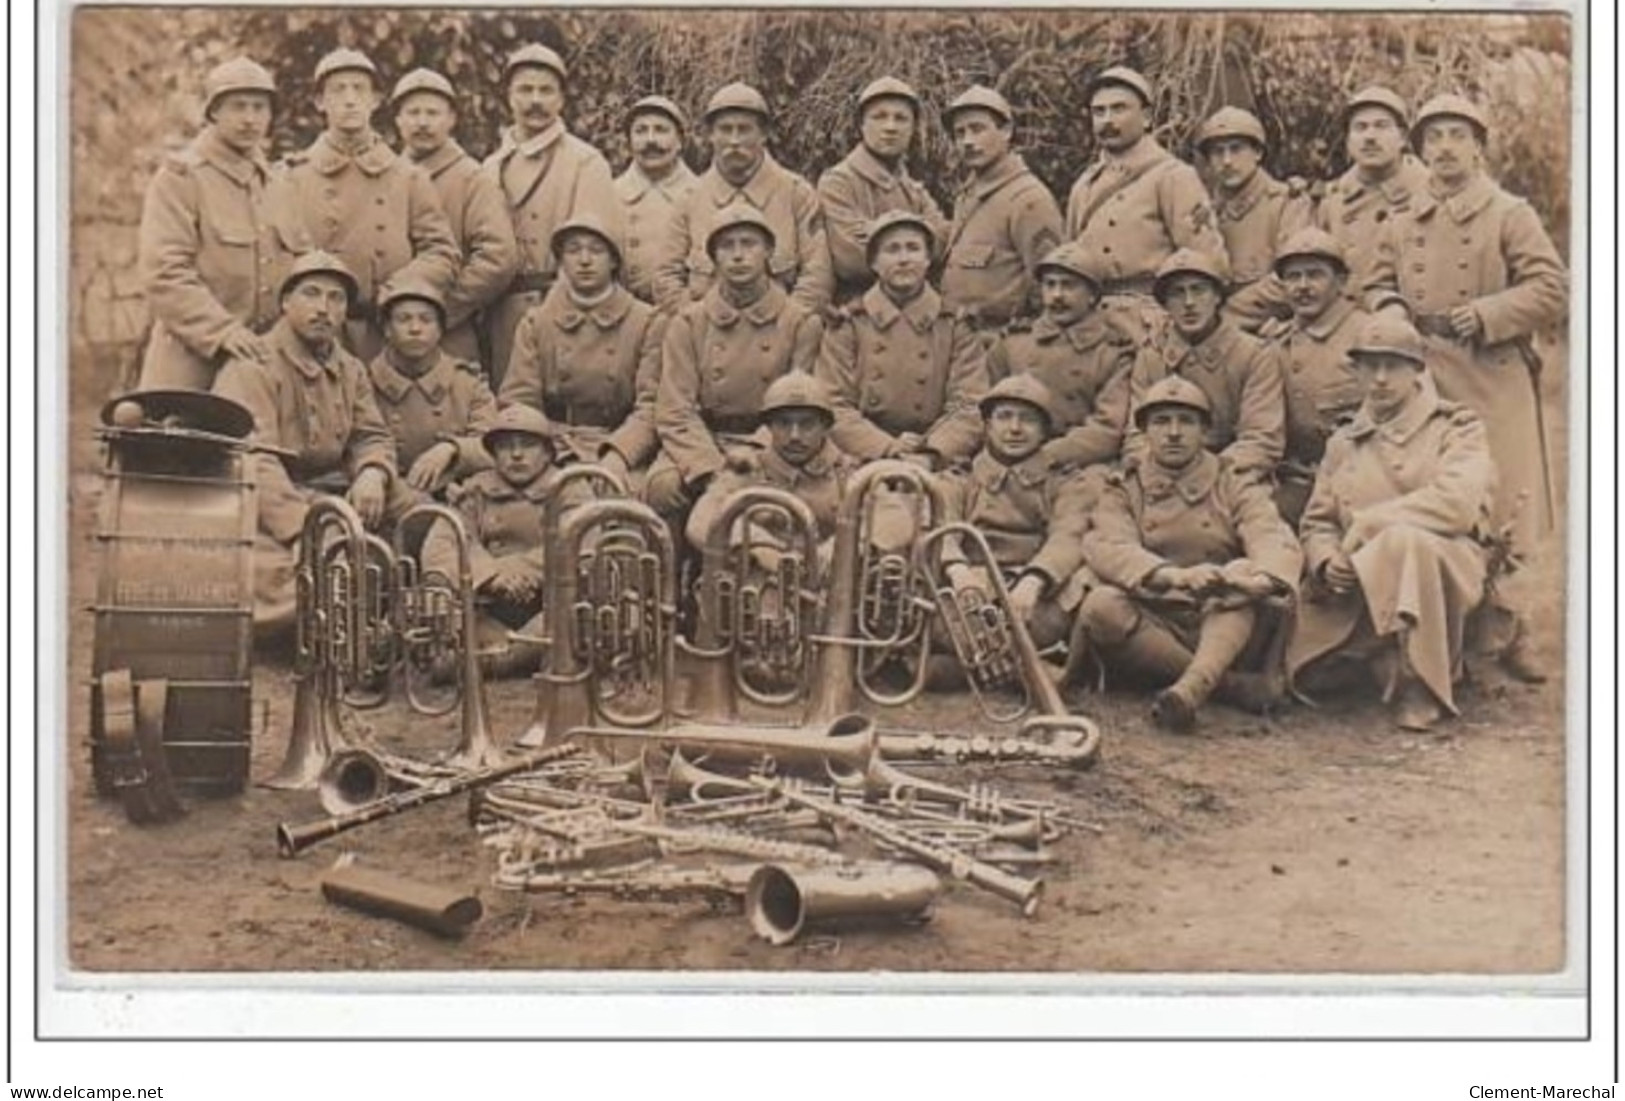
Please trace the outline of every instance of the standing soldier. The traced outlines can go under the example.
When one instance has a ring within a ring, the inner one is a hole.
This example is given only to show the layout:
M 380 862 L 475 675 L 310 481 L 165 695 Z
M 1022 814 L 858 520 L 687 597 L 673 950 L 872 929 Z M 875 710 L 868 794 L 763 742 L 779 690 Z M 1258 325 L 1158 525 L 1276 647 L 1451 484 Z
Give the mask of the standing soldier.
M 1101 149 L 1099 158 L 1081 174 L 1071 190 L 1067 206 L 1066 233 L 1100 258 L 1108 273 L 1107 308 L 1122 310 L 1142 330 L 1157 323 L 1149 300 L 1160 265 L 1178 249 L 1191 249 L 1214 256 L 1224 256 L 1225 248 L 1207 192 L 1194 169 L 1160 146 L 1149 133 L 1153 96 L 1149 82 L 1137 71 L 1115 66 L 1099 74 L 1089 85 L 1089 105 L 1093 134 Z
M 397 129 L 409 159 L 429 173 L 463 258 L 460 272 L 444 297 L 448 328 L 442 342 L 446 351 L 461 360 L 480 364 L 480 313 L 509 285 L 517 266 L 517 245 L 502 192 L 474 158 L 467 154 L 452 135 L 458 120 L 456 95 L 449 81 L 441 74 L 421 67 L 403 76 L 391 94 Z
M 1014 114 L 1008 102 L 998 91 L 978 85 L 970 88 L 951 103 L 945 117 L 967 177 L 955 196 L 941 292 L 948 306 L 962 314 L 986 339 L 1019 314 L 1034 312 L 1038 262 L 1063 239 L 1060 209 L 1047 188 L 1012 149 Z
M 1295 528 L 1302 514 L 1330 434 L 1353 414 L 1361 402 L 1360 384 L 1348 354 L 1367 315 L 1345 294 L 1348 272 L 1346 253 L 1335 237 L 1310 226 L 1296 234 L 1279 249 L 1274 270 L 1294 314 L 1292 322 L 1280 326 L 1271 344 L 1279 363 L 1285 394 L 1285 453 L 1276 470 L 1276 502 L 1285 520 Z
M 642 471 L 652 459 L 657 446 L 653 404 L 659 380 L 663 319 L 652 306 L 634 297 L 616 279 L 623 255 L 609 228 L 592 216 L 582 216 L 566 221 L 555 230 L 553 244 L 564 280 L 521 320 L 499 398 L 502 406 L 523 405 L 545 412 L 553 426 L 558 463 L 598 462 L 625 477 L 632 470 Z
M 258 531 L 255 547 L 255 627 L 273 632 L 294 624 L 296 548 L 310 503 L 318 493 L 344 493 L 369 529 L 387 527 L 416 500 L 396 474 L 396 448 L 377 406 L 365 366 L 342 347 L 338 339 L 359 286 L 353 274 L 332 254 L 315 250 L 298 258 L 279 291 L 281 318 L 266 337 L 266 358 L 229 358 L 216 379 L 214 392 L 242 404 L 254 417 L 256 442 L 269 448 L 256 457 Z
M 1049 390 L 1054 433 L 1042 450 L 1051 466 L 1081 468 L 1118 460 L 1128 419 L 1131 374 L 1140 350 L 1130 335 L 1119 329 L 1111 315 L 1099 308 L 1106 278 L 1102 263 L 1075 242 L 1066 242 L 1050 252 L 1039 265 L 1040 294 L 1044 312 L 1029 326 L 1014 322 L 989 352 L 989 375 L 995 384 L 1006 377 L 1024 374 L 1037 378 Z
M 1200 388 L 1208 400 L 1206 447 L 1223 457 L 1234 474 L 1267 480 L 1283 455 L 1285 410 L 1280 365 L 1262 342 L 1243 331 L 1221 311 L 1228 288 L 1227 273 L 1221 259 L 1183 249 L 1170 256 L 1157 271 L 1155 294 L 1171 322 L 1150 353 L 1140 357 L 1130 381 L 1131 409 L 1139 409 L 1153 385 L 1169 375 L 1178 375 Z M 1142 460 L 1149 442 L 1137 427 L 1130 427 L 1124 446 L 1125 459 Z
M 526 311 L 541 301 L 557 277 L 557 263 L 551 247 L 553 231 L 568 218 L 591 213 L 620 238 L 622 213 L 608 163 L 596 148 L 568 131 L 564 122 L 566 67 L 557 53 L 542 44 L 530 44 L 514 52 L 504 65 L 503 80 L 513 125 L 503 133 L 499 147 L 483 164 L 503 191 L 518 242 L 518 271 L 505 293 L 489 310 L 492 387 L 499 391 L 512 351 L 514 333 Z
M 771 118 L 766 101 L 756 89 L 740 82 L 720 88 L 710 99 L 702 119 L 712 147 L 712 163 L 686 201 L 679 206 L 664 245 L 656 280 L 657 300 L 668 313 L 705 296 L 715 279 L 715 265 L 709 254 L 707 231 L 721 210 L 741 204 L 751 206 L 770 227 L 777 245 L 770 261 L 770 274 L 802 308 L 819 311 L 830 302 L 833 280 L 823 218 L 816 190 L 803 177 L 781 166 L 766 149 Z
M 817 358 L 822 329 L 821 316 L 797 303 L 771 274 L 770 259 L 775 253 L 774 227 L 756 207 L 743 203 L 719 211 L 703 244 L 716 278 L 700 301 L 684 307 L 667 326 L 663 342 L 661 375 L 656 402 L 656 424 L 663 450 L 650 469 L 645 495 L 648 503 L 680 532 L 681 520 L 715 476 L 725 469 L 750 473 L 757 465 L 755 433 L 760 426 L 763 395 L 774 380 L 792 371 L 811 372 Z
M 834 397 L 837 416 L 832 438 L 842 450 L 863 461 L 891 457 L 909 459 L 932 471 L 970 458 L 980 442 L 981 428 L 977 405 L 988 385 L 984 348 L 971 327 L 952 312 L 926 280 L 936 240 L 925 217 L 896 210 L 874 220 L 866 229 L 866 251 L 877 282 L 856 302 L 841 310 L 823 337 L 817 372 Z
M 926 188 L 908 174 L 907 157 L 920 122 L 921 102 L 913 87 L 888 75 L 869 83 L 858 96 L 857 107 L 860 141 L 847 157 L 821 175 L 817 187 L 825 217 L 835 281 L 835 302 L 842 305 L 860 296 L 874 281 L 866 250 L 868 225 L 880 215 L 896 209 L 922 217 L 938 243 L 946 239 L 948 225 L 939 206 Z
M 218 366 L 228 358 L 265 359 L 269 352 L 260 336 L 279 316 L 275 294 L 296 253 L 309 246 L 290 205 L 280 200 L 262 149 L 275 107 L 275 87 L 269 72 L 248 58 L 238 58 L 211 69 L 205 80 L 205 127 L 189 146 L 161 164 L 146 194 L 139 233 L 139 265 L 154 320 L 140 378 L 140 388 L 210 388 Z
M 1488 126 L 1477 106 L 1454 94 L 1432 99 L 1419 113 L 1412 135 L 1430 175 L 1428 186 L 1405 213 L 1389 222 L 1366 282 L 1373 308 L 1407 308 L 1427 341 L 1427 359 L 1440 395 L 1476 411 L 1486 424 L 1500 472 L 1493 519 L 1497 531 L 1510 526 L 1512 546 L 1525 557 L 1534 551 L 1539 517 L 1551 507 L 1541 485 L 1549 460 L 1538 419 L 1540 362 L 1532 344 L 1535 331 L 1561 321 L 1567 304 L 1567 278 L 1561 259 L 1529 203 L 1500 189 L 1482 170 Z M 1500 657 L 1511 673 L 1530 682 L 1545 679 L 1524 644 L 1527 630 L 1519 621 L 1513 640 Z
M 1351 165 L 1345 173 L 1328 184 L 1316 210 L 1316 224 L 1337 238 L 1346 249 L 1353 288 L 1361 287 L 1375 257 L 1376 245 L 1389 221 L 1409 211 L 1413 203 L 1426 196 L 1427 170 L 1406 148 L 1410 114 L 1403 98 L 1385 87 L 1371 86 L 1356 93 L 1345 106 L 1346 148 Z
M 1193 729 L 1199 708 L 1217 688 L 1237 702 L 1265 700 L 1231 671 L 1263 621 L 1266 631 L 1280 631 L 1278 617 L 1261 614 L 1260 600 L 1293 594 L 1303 565 L 1299 545 L 1274 508 L 1268 489 L 1255 478 L 1243 476 L 1201 444 L 1210 405 L 1204 391 L 1182 378 L 1168 378 L 1154 386 L 1134 412 L 1135 422 L 1151 441 L 1143 462 L 1110 478 L 1083 546 L 1087 564 L 1104 583 L 1086 595 L 1079 613 L 1079 635 L 1107 665 L 1165 686 L 1155 698 L 1151 716 L 1158 725 L 1177 732 Z M 1265 679 L 1279 679 L 1266 665 Z
M 362 360 L 370 359 L 383 345 L 376 307 L 378 289 L 396 275 L 425 280 L 440 289 L 452 285 L 461 259 L 449 223 L 427 173 L 391 149 L 370 126 L 380 95 L 377 69 L 368 57 L 352 49 L 338 49 L 321 58 L 314 73 L 318 102 L 327 127 L 309 148 L 286 158 L 288 185 L 315 245 L 338 256 L 358 281 L 359 293 L 351 303 L 351 315 L 346 326 L 346 345 Z
M 1298 688 L 1311 690 L 1317 674 L 1328 681 L 1335 657 L 1375 674 L 1384 699 L 1394 704 L 1396 724 L 1405 730 L 1427 730 L 1446 714 L 1456 714 L 1452 685 L 1461 671 L 1464 618 L 1483 599 L 1487 554 L 1482 542 L 1496 478 L 1484 425 L 1471 410 L 1439 398 L 1428 374 L 1422 337 L 1405 321 L 1381 316 L 1367 320 L 1351 352 L 1364 397 L 1358 416 L 1333 436 L 1302 523 L 1307 593 L 1286 661 Z
M 1312 224 L 1313 206 L 1300 181 L 1281 182 L 1261 166 L 1268 150 L 1263 125 L 1250 111 L 1226 106 L 1209 117 L 1196 132 L 1196 148 L 1207 166 L 1220 233 L 1224 240 L 1231 269 L 1232 291 L 1225 308 L 1251 331 L 1269 317 L 1288 317 L 1292 312 L 1278 283 L 1271 278 L 1278 248 L 1294 233 Z
M 686 116 L 676 103 L 664 96 L 652 95 L 638 100 L 629 111 L 626 124 L 632 160 L 625 172 L 615 179 L 615 190 L 623 206 L 626 232 L 625 263 L 621 281 L 632 294 L 647 303 L 655 303 L 655 276 L 664 244 L 677 210 L 693 192 L 699 181 L 682 156 L 687 128 Z

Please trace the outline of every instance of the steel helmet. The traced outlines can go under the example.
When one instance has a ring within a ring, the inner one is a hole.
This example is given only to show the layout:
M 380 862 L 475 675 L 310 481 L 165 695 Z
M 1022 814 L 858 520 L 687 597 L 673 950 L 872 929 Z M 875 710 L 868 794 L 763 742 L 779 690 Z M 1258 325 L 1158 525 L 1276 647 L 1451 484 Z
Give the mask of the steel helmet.
M 922 101 L 914 88 L 900 79 L 887 75 L 873 81 L 863 88 L 857 99 L 857 112 L 860 118 L 869 103 L 882 98 L 897 98 L 907 101 L 911 106 L 917 119 L 922 109 Z
M 972 86 L 953 100 L 944 113 L 944 123 L 951 128 L 956 114 L 966 110 L 978 109 L 990 112 L 1008 124 L 1014 121 L 1014 113 L 1007 99 L 994 89 L 979 84 Z
M 688 120 L 680 106 L 667 97 L 659 95 L 649 95 L 637 100 L 627 112 L 624 128 L 629 130 L 636 118 L 644 114 L 661 114 L 673 121 L 680 133 L 686 133 L 688 129 Z
M 426 302 L 435 308 L 442 330 L 447 327 L 447 309 L 444 296 L 433 283 L 421 277 L 408 274 L 397 276 L 389 280 L 379 293 L 379 317 L 387 319 L 393 306 L 400 301 L 414 299 Z
M 1364 88 L 1354 94 L 1345 105 L 1343 116 L 1345 126 L 1354 113 L 1362 107 L 1376 106 L 1389 111 L 1396 119 L 1401 130 L 1408 130 L 1410 123 L 1408 105 L 1402 97 L 1390 89 L 1382 86 L 1372 85 Z
M 1206 277 L 1217 285 L 1221 295 L 1228 295 L 1230 280 L 1228 264 L 1224 258 L 1193 249 L 1181 248 L 1168 257 L 1157 269 L 1153 290 L 1159 303 L 1163 296 L 1166 283 L 1178 274 L 1196 274 Z
M 1450 92 L 1430 99 L 1418 112 L 1411 130 L 1412 144 L 1420 149 L 1422 132 L 1427 122 L 1440 118 L 1451 117 L 1463 119 L 1473 126 L 1481 145 L 1487 142 L 1489 129 L 1487 120 L 1479 107 L 1462 96 Z
M 539 439 L 548 444 L 551 450 L 555 443 L 557 430 L 553 422 L 539 410 L 529 405 L 515 404 L 502 408 L 491 424 L 481 435 L 481 441 L 488 451 L 492 449 L 496 437 L 506 434 L 524 435 Z
M 752 226 L 767 237 L 770 253 L 776 246 L 776 236 L 772 226 L 758 209 L 745 202 L 734 202 L 717 213 L 707 234 L 705 244 L 707 255 L 715 259 L 714 241 L 725 230 L 739 226 Z
M 920 230 L 926 236 L 928 253 L 934 256 L 937 248 L 936 234 L 930 224 L 920 215 L 905 210 L 892 210 L 884 213 L 869 222 L 867 228 L 866 259 L 872 265 L 880 239 L 886 232 L 899 226 L 910 226 Z
M 262 66 L 246 57 L 238 57 L 216 66 L 206 75 L 204 85 L 205 95 L 204 118 L 212 121 L 214 107 L 218 99 L 231 92 L 254 92 L 263 93 L 271 97 L 273 110 L 276 104 L 276 87 L 271 74 Z
M 359 283 L 354 275 L 338 256 L 323 250 L 312 250 L 299 255 L 290 268 L 279 287 L 279 299 L 286 296 L 298 283 L 311 276 L 318 274 L 334 275 L 345 286 L 348 299 L 352 307 L 360 296 Z
M 1387 313 L 1379 313 L 1367 318 L 1347 354 L 1356 361 L 1362 356 L 1391 355 L 1409 359 L 1421 367 L 1426 367 L 1425 345 L 1422 337 L 1409 321 Z
M 1046 421 L 1046 431 L 1052 431 L 1059 421 L 1054 393 L 1040 379 L 1030 373 L 1022 372 L 1006 377 L 992 387 L 977 405 L 984 419 L 989 417 L 995 405 L 1001 402 L 1021 402 L 1039 411 Z
M 1089 283 L 1097 296 L 1101 295 L 1110 277 L 1109 272 L 1099 256 L 1077 241 L 1068 241 L 1054 248 L 1043 257 L 1036 266 L 1036 274 L 1041 276 L 1046 268 L 1064 271 L 1076 275 Z
M 455 90 L 448 79 L 444 75 L 426 68 L 418 68 L 404 75 L 396 84 L 390 96 L 391 105 L 398 107 L 407 96 L 417 92 L 433 93 L 441 96 L 451 103 L 454 109 L 458 106 Z
M 568 219 L 555 228 L 550 238 L 550 249 L 555 257 L 560 256 L 566 235 L 573 232 L 583 232 L 593 234 L 599 238 L 608 246 L 617 267 L 621 268 L 623 261 L 622 248 L 615 234 L 597 215 L 590 212 L 582 212 Z
M 1160 407 L 1176 406 L 1195 410 L 1201 414 L 1205 424 L 1212 424 L 1212 406 L 1207 394 L 1197 385 L 1179 375 L 1169 375 L 1151 386 L 1135 409 L 1133 416 L 1135 426 L 1143 431 L 1151 412 Z
M 328 53 L 319 60 L 314 73 L 313 86 L 319 91 L 327 77 L 342 71 L 359 71 L 368 74 L 375 88 L 379 86 L 379 72 L 373 61 L 360 51 L 348 48 L 338 48 Z
M 1327 260 L 1347 275 L 1350 270 L 1345 248 L 1337 238 L 1323 230 L 1310 225 L 1293 234 L 1278 248 L 1273 263 L 1273 271 L 1279 276 L 1286 261 L 1296 257 L 1317 257 Z
M 827 385 L 817 378 L 802 371 L 793 371 L 775 380 L 764 392 L 760 410 L 761 416 L 765 419 L 775 412 L 797 408 L 813 409 L 823 414 L 828 422 L 833 423 L 835 412 L 834 402 Z
M 554 72 L 562 83 L 567 79 L 568 73 L 564 62 L 558 53 L 546 46 L 538 43 L 532 43 L 520 48 L 508 57 L 502 71 L 502 81 L 505 86 L 516 69 L 527 66 L 540 67 Z
M 1209 143 L 1228 138 L 1241 138 L 1252 142 L 1262 151 L 1268 148 L 1263 124 L 1252 112 L 1233 106 L 1227 106 L 1217 111 L 1206 119 L 1197 130 L 1195 137 L 1196 149 L 1204 151 Z
M 1152 88 L 1148 80 L 1136 70 L 1125 66 L 1115 66 L 1105 70 L 1092 79 L 1087 86 L 1087 97 L 1091 102 L 1098 89 L 1107 86 L 1118 86 L 1127 88 L 1135 92 L 1148 109 L 1153 105 L 1154 97 Z
M 719 88 L 709 100 L 702 116 L 702 122 L 709 125 L 716 115 L 728 110 L 739 110 L 756 114 L 766 126 L 771 120 L 771 113 L 764 97 L 756 88 L 741 82 L 734 82 Z

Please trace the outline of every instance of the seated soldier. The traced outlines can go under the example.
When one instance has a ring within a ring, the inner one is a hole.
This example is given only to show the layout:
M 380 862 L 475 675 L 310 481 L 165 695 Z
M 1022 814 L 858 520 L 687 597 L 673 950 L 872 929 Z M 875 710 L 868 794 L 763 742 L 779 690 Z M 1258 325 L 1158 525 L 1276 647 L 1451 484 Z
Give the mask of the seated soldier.
M 772 227 L 757 209 L 741 201 L 718 211 L 706 240 L 706 249 L 715 264 L 717 277 L 699 301 L 683 306 L 666 327 L 655 415 L 662 450 L 650 468 L 645 491 L 645 501 L 680 532 L 685 515 L 724 468 L 748 473 L 758 462 L 753 436 L 760 426 L 760 408 L 765 391 L 774 380 L 794 370 L 812 371 L 822 331 L 821 317 L 794 301 L 773 276 L 768 263 L 775 247 Z
M 543 648 L 534 641 L 509 641 L 509 630 L 533 637 L 546 633 L 541 617 L 546 575 L 544 512 L 558 482 L 558 469 L 553 465 L 558 433 L 544 415 L 526 405 L 503 408 L 483 436 L 483 445 L 492 457 L 492 468 L 474 475 L 451 491 L 454 506 L 465 516 L 469 535 L 473 582 L 480 609 L 478 646 L 483 672 L 492 677 L 524 675 L 537 670 Z M 455 535 L 445 522 L 435 522 L 425 540 L 421 557 L 425 571 L 437 571 L 450 579 L 459 576 Z M 575 504 L 588 497 L 579 483 L 567 491 Z
M 1083 546 L 1087 566 L 1105 583 L 1083 598 L 1076 641 L 1091 646 L 1106 667 L 1142 677 L 1162 687 L 1153 704 L 1152 719 L 1167 730 L 1193 730 L 1198 709 L 1217 688 L 1223 688 L 1235 702 L 1263 705 L 1273 693 L 1273 682 L 1262 689 L 1227 674 L 1248 645 L 1261 618 L 1259 600 L 1293 593 L 1303 564 L 1300 548 L 1275 509 L 1265 484 L 1239 474 L 1201 444 L 1211 417 L 1209 398 L 1199 387 L 1181 378 L 1168 378 L 1154 385 L 1133 413 L 1148 445 L 1138 465 L 1111 477 Z
M 450 482 L 491 465 L 479 438 L 496 415 L 496 402 L 477 363 L 453 358 L 440 347 L 447 315 L 442 294 L 430 283 L 407 276 L 390 282 L 381 292 L 380 309 L 386 347 L 367 365 L 379 408 L 395 442 L 398 467 L 408 487 L 422 494 L 438 494 Z
M 529 309 L 519 323 L 498 397 L 503 407 L 520 403 L 540 410 L 555 424 L 563 463 L 574 461 L 599 463 L 624 476 L 645 469 L 657 450 L 653 405 L 660 374 L 660 346 L 665 322 L 653 307 L 635 298 L 621 283 L 623 254 L 611 230 L 593 215 L 580 215 L 562 223 L 552 234 L 551 247 L 563 277 L 543 300 Z
M 346 314 L 359 292 L 355 277 L 335 255 L 315 250 L 300 256 L 279 288 L 280 319 L 264 339 L 271 353 L 267 359 L 232 358 L 215 379 L 214 392 L 243 404 L 254 417 L 256 441 L 279 453 L 260 452 L 255 461 L 258 490 L 258 533 L 255 546 L 255 626 L 263 632 L 275 633 L 294 625 L 296 609 L 295 576 L 297 546 L 311 499 L 322 493 L 344 494 L 369 528 L 387 528 L 415 501 L 414 495 L 397 475 L 396 446 L 380 414 L 366 367 L 339 344 Z
M 1132 336 L 1122 330 L 1111 312 L 1099 308 L 1109 275 L 1100 260 L 1074 241 L 1052 250 L 1037 266 L 1042 313 L 1033 323 L 1013 322 L 989 351 L 989 373 L 993 383 L 1020 372 L 1033 375 L 1050 391 L 1055 422 L 1053 434 L 1042 450 L 1053 466 L 1084 467 L 1118 460 L 1128 419 L 1130 377 L 1138 350 Z
M 820 576 L 827 566 L 844 483 L 856 464 L 828 439 L 836 415 L 827 389 L 818 379 L 799 371 L 776 379 L 764 396 L 760 413 L 768 444 L 752 472 L 727 471 L 714 478 L 689 516 L 686 532 L 690 545 L 698 552 L 712 536 L 713 525 L 730 497 L 745 486 L 762 485 L 788 490 L 809 507 L 817 525 Z M 757 565 L 767 570 L 776 567 L 778 551 L 785 549 L 781 532 L 752 531 L 749 535 L 763 550 L 755 556 Z
M 835 444 L 861 461 L 892 457 L 907 459 L 932 470 L 970 459 L 981 439 L 976 404 L 988 386 L 984 347 L 968 323 L 954 315 L 926 280 L 935 250 L 934 231 L 925 216 L 894 210 L 874 220 L 868 227 L 867 256 L 877 281 L 859 299 L 841 310 L 823 338 L 816 371 L 834 395 L 836 406 Z
M 1348 357 L 1348 349 L 1358 335 L 1365 314 L 1344 292 L 1349 269 L 1345 249 L 1333 236 L 1312 227 L 1299 232 L 1284 243 L 1275 261 L 1275 273 L 1294 315 L 1289 323 L 1274 322 L 1264 332 L 1273 334 L 1272 348 L 1279 360 L 1285 395 L 1285 454 L 1276 471 L 1276 503 L 1284 519 L 1296 529 L 1330 434 L 1352 416 L 1360 403 L 1360 386 Z
M 1487 552 L 1478 539 L 1488 528 L 1496 476 L 1484 425 L 1471 409 L 1439 398 L 1426 364 L 1423 340 L 1408 322 L 1383 315 L 1367 320 L 1350 352 L 1365 400 L 1353 421 L 1332 435 L 1301 525 L 1307 568 L 1306 595 L 1287 654 L 1287 671 L 1300 693 L 1335 682 L 1337 664 L 1374 675 L 1399 728 L 1422 732 L 1456 709 L 1452 686 L 1461 670 L 1464 619 L 1484 598 Z
M 1181 248 L 1159 266 L 1154 287 L 1157 298 L 1170 319 L 1152 353 L 1141 357 L 1130 379 L 1131 408 L 1140 408 L 1150 387 L 1165 377 L 1178 375 L 1200 388 L 1209 402 L 1206 448 L 1224 458 L 1233 473 L 1267 480 L 1280 459 L 1284 448 L 1284 403 L 1279 365 L 1260 340 L 1239 330 L 1234 320 L 1221 312 L 1229 287 L 1227 266 L 1223 259 Z M 1124 460 L 1132 464 L 1145 454 L 1148 442 L 1137 425 L 1130 425 L 1124 444 Z
M 1055 431 L 1055 399 L 1045 385 L 1032 375 L 1016 375 L 997 383 L 980 402 L 986 442 L 966 472 L 946 475 L 941 479 L 950 519 L 967 521 L 982 532 L 1009 589 L 1013 613 L 1027 625 L 1036 648 L 1045 650 L 1067 639 L 1083 590 L 1074 578 L 1083 562 L 1082 540 L 1100 493 L 1100 482 L 1089 473 L 1060 473 L 1043 453 Z M 955 590 L 988 587 L 978 568 L 965 563 L 962 547 L 945 547 L 946 573 Z

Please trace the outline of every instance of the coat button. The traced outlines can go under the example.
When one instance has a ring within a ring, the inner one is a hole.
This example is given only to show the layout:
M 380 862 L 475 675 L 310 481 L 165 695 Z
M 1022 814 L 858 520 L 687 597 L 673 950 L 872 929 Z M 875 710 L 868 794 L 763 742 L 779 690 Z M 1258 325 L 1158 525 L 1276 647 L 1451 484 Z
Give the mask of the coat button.
M 380 206 L 385 204 L 385 197 L 381 195 L 375 198 L 375 203 Z

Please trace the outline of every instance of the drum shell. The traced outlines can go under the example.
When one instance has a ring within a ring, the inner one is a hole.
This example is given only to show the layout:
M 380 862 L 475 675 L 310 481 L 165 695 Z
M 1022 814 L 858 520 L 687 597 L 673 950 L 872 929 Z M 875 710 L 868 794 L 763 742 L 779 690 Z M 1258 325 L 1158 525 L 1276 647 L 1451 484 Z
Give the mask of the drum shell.
M 90 750 L 93 776 L 99 794 L 112 793 L 101 719 L 100 678 L 108 670 L 128 668 L 136 681 L 161 678 L 170 682 L 164 727 L 165 756 L 175 783 L 201 795 L 242 792 L 247 780 L 251 745 L 252 553 L 256 518 L 254 488 L 247 479 L 248 453 L 241 445 L 180 435 L 107 432 L 101 502 L 96 531 L 97 578 L 92 665 Z

